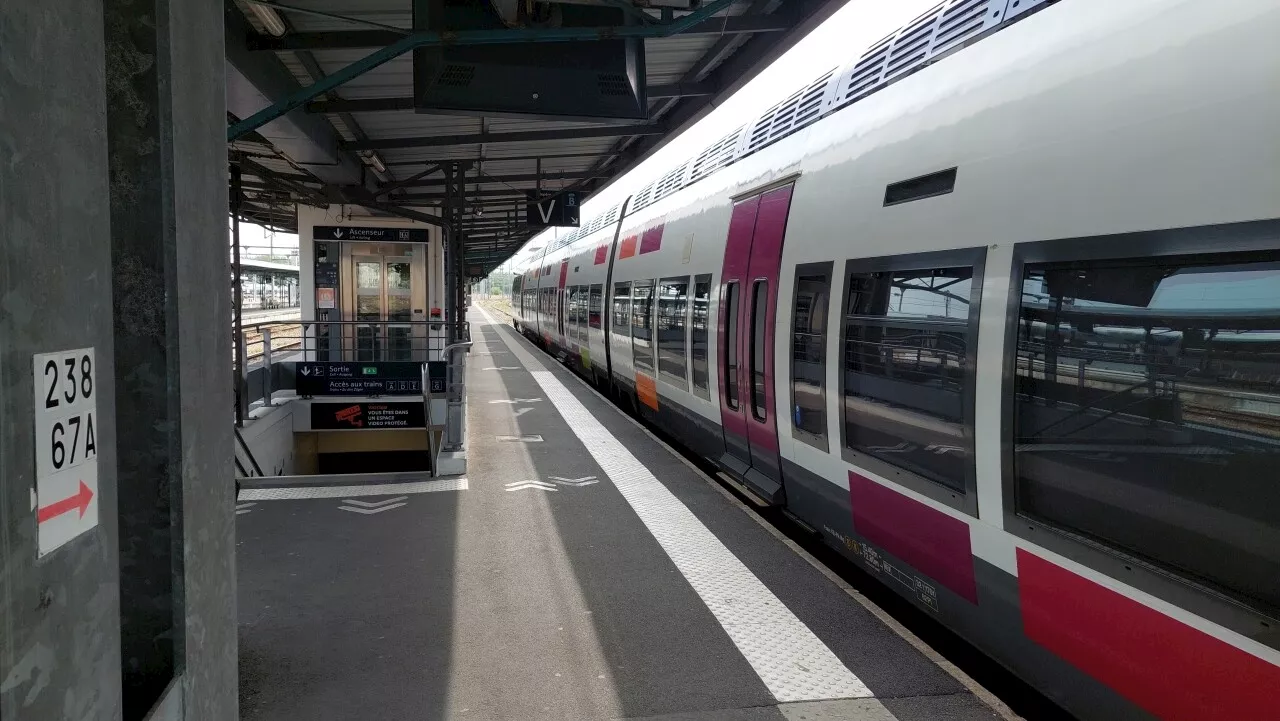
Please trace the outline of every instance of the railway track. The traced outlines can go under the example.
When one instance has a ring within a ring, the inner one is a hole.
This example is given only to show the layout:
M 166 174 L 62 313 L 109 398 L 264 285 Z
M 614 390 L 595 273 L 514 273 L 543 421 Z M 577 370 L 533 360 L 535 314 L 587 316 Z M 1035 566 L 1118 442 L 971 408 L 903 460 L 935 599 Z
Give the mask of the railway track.
M 262 331 L 263 327 L 270 329 L 272 338 L 271 346 L 273 354 L 284 351 L 297 350 L 302 349 L 302 335 L 300 323 L 286 321 L 279 323 L 274 323 L 245 331 L 246 361 L 254 361 L 263 357 L 265 350 L 264 337 Z
M 1186 420 L 1244 433 L 1250 433 L 1280 439 L 1280 416 L 1269 415 L 1196 405 L 1188 405 L 1183 407 L 1182 416 Z

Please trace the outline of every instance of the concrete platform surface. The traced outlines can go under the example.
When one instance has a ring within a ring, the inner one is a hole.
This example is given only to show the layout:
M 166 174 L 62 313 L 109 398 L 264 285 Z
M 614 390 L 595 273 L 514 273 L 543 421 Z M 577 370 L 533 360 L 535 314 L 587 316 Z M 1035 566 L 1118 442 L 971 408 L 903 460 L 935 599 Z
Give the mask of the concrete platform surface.
M 472 312 L 474 349 L 468 360 L 468 473 L 464 479 L 392 479 L 393 483 L 246 490 L 238 504 L 241 717 L 247 721 L 298 719 L 639 719 L 671 721 L 971 721 L 1002 718 L 962 683 L 889 627 L 703 476 L 518 335 Z

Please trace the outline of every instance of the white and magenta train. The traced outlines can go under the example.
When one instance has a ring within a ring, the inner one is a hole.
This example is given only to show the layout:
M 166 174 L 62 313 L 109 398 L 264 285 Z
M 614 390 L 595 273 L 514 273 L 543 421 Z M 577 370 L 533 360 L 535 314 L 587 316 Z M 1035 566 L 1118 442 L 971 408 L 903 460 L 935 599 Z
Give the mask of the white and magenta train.
M 829 73 L 570 235 L 546 245 L 515 288 L 516 326 L 762 500 L 781 506 L 837 549 L 1084 719 L 1280 720 L 1280 4 L 1273 0 L 949 0 L 840 69 Z

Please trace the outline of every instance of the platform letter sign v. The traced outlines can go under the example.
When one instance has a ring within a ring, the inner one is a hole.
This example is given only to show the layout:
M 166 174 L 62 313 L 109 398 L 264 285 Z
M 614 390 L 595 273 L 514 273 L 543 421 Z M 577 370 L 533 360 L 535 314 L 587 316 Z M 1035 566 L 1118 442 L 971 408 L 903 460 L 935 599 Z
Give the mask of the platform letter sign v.
M 555 199 L 551 199 L 549 204 L 544 207 L 544 204 L 540 202 L 537 205 L 538 211 L 544 224 L 550 224 L 551 216 L 554 210 L 556 201 Z

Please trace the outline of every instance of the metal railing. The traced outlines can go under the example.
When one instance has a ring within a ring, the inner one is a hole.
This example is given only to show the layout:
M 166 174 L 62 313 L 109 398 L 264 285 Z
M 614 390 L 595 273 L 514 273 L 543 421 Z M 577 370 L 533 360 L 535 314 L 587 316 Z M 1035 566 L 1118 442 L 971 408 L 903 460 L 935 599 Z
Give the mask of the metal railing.
M 457 451 L 462 449 L 465 436 L 465 353 L 453 353 L 453 351 L 469 349 L 472 344 L 469 339 L 449 344 L 442 352 L 443 359 L 448 363 L 446 379 L 447 405 L 447 413 L 444 444 L 444 450 Z
M 270 407 L 274 392 L 296 388 L 295 368 L 298 361 L 366 362 L 400 361 L 421 363 L 434 360 L 446 360 L 445 351 L 452 344 L 470 342 L 469 323 L 451 323 L 435 321 L 380 321 L 308 321 L 263 323 L 245 327 L 235 342 L 239 347 L 239 356 L 247 359 L 243 368 L 235 368 L 236 421 L 239 426 L 248 415 L 251 405 L 258 402 Z
M 453 351 L 469 349 L 472 344 L 470 340 L 450 344 L 442 350 L 443 361 L 447 363 L 445 385 L 446 415 L 441 443 L 438 450 L 432 429 L 435 424 L 432 403 L 435 395 L 431 392 L 429 364 L 424 362 L 422 366 L 422 383 L 424 404 L 426 409 L 428 450 L 432 475 L 438 475 L 438 462 L 439 450 L 457 451 L 462 449 L 465 436 L 465 354 Z

